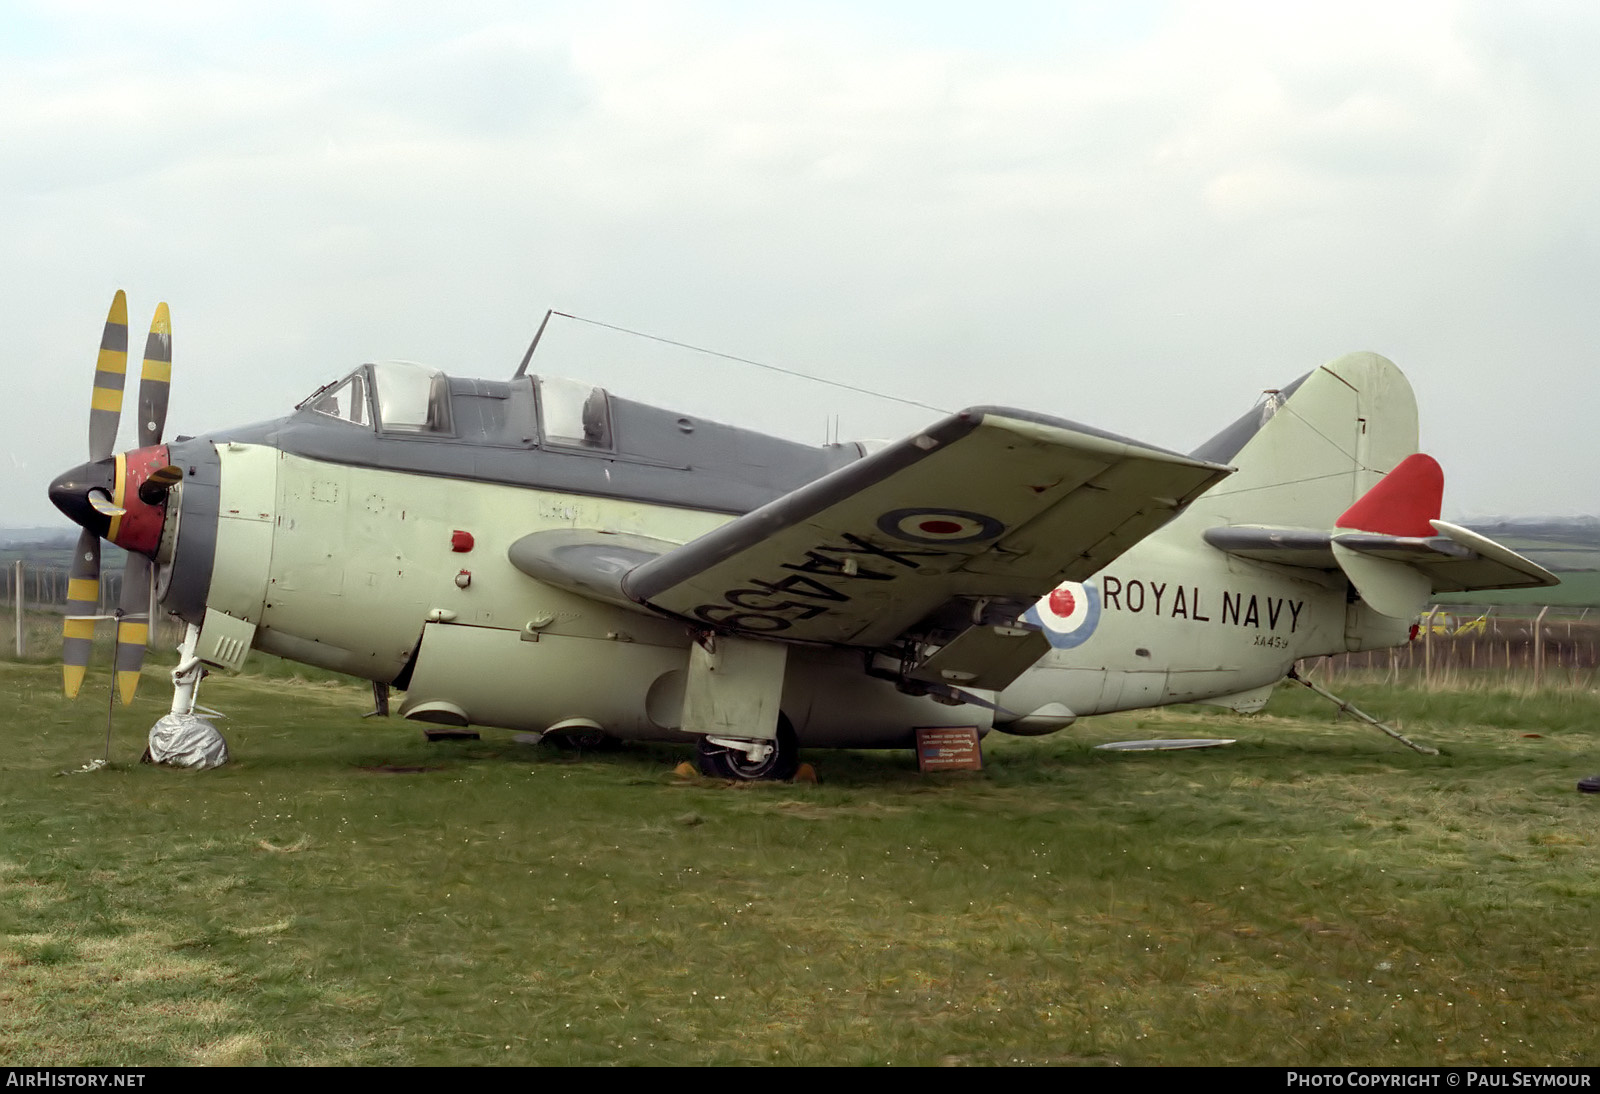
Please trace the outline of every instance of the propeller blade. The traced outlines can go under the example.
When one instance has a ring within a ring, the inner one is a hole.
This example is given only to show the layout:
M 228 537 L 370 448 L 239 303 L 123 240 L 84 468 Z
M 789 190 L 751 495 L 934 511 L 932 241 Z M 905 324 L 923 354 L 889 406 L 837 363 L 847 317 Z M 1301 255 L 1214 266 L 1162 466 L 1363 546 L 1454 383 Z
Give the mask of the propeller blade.
M 126 298 L 123 290 L 118 290 L 108 313 L 98 358 L 91 404 L 89 439 L 90 461 L 96 461 L 110 457 L 114 448 L 120 417 L 126 370 L 128 336 Z
M 131 704 L 137 689 L 147 644 L 149 625 L 149 604 L 152 575 L 152 563 L 142 555 L 129 551 L 124 571 L 120 604 L 120 616 L 117 623 L 115 664 L 116 682 L 124 706 Z
M 183 474 L 182 469 L 174 465 L 168 465 L 149 474 L 144 483 L 138 489 L 138 497 L 147 504 L 158 505 L 164 501 L 170 491 L 171 487 L 182 480 Z
M 94 533 L 85 529 L 78 538 L 69 574 L 67 614 L 63 627 L 63 656 L 64 690 L 68 698 L 75 698 L 81 687 L 92 650 L 95 621 L 99 603 L 100 538 Z
M 139 446 L 144 447 L 159 444 L 164 427 L 169 397 L 171 366 L 171 325 L 168 305 L 163 302 L 158 305 L 147 339 L 139 392 Z
M 117 517 L 125 515 L 126 510 L 116 505 L 102 490 L 90 490 L 87 495 L 88 504 L 97 512 L 106 517 Z

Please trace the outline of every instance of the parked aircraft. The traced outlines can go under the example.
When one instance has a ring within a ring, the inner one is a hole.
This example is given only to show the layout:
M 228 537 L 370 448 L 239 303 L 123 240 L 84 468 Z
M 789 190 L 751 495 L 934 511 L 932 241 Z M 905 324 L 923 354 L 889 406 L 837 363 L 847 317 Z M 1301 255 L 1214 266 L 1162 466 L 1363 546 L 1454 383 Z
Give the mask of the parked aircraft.
M 161 607 L 187 624 L 172 711 L 187 715 L 207 668 L 239 669 L 252 648 L 392 686 L 407 693 L 398 713 L 420 722 L 695 743 L 702 771 L 732 778 L 788 778 L 800 747 L 911 748 L 914 728 L 965 725 L 1024 734 L 1055 732 L 1083 715 L 1187 701 L 1256 710 L 1299 658 L 1406 643 L 1420 608 L 1433 592 L 1555 584 L 1550 573 L 1492 541 L 1441 520 L 1442 471 L 1417 449 L 1416 401 L 1401 371 L 1377 354 L 1352 353 L 1304 374 L 1186 455 L 1031 411 L 986 407 L 963 410 L 895 443 L 810 446 L 632 401 L 597 386 L 520 371 L 509 381 L 466 379 L 407 362 L 364 364 L 272 421 L 162 443 L 171 342 L 165 304 L 152 327 L 140 389 L 138 448 L 113 455 L 128 337 L 121 292 L 105 326 L 91 413 L 89 461 L 51 484 L 52 501 L 82 527 L 64 653 L 67 692 L 76 692 L 87 665 L 102 537 L 131 552 L 118 630 L 117 672 L 126 702 L 138 678 L 151 573 Z

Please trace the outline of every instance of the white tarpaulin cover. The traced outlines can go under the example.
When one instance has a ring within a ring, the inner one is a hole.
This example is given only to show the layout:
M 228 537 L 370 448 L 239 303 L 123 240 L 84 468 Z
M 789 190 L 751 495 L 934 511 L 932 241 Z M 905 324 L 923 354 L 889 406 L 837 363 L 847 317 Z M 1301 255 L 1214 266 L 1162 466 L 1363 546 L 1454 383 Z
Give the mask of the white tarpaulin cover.
M 186 767 L 204 769 L 218 767 L 228 762 L 229 756 L 226 742 L 207 716 L 196 714 L 168 714 L 157 721 L 149 733 L 148 754 L 151 762 Z

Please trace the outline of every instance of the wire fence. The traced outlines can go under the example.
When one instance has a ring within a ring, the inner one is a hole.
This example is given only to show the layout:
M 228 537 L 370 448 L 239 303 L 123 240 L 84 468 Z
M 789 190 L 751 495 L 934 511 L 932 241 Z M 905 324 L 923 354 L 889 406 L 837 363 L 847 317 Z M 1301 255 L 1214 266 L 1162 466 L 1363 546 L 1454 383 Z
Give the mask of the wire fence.
M 61 624 L 65 616 L 70 572 L 67 565 L 30 563 L 16 558 L 0 568 L 0 602 L 10 616 L 8 632 L 1 647 L 18 657 L 60 656 Z M 102 566 L 97 614 L 111 615 L 119 605 L 122 591 L 122 574 L 119 565 L 115 568 Z M 159 613 L 151 621 L 147 643 L 150 648 L 176 643 L 181 636 L 182 624 Z
M 1420 619 L 1415 638 L 1406 646 L 1342 654 L 1322 659 L 1313 671 L 1332 675 L 1356 673 L 1381 676 L 1384 680 L 1435 686 L 1457 686 L 1468 683 L 1508 681 L 1528 686 L 1595 687 L 1600 674 L 1600 610 L 1588 608 L 1525 606 L 1491 608 L 1475 615 L 1470 608 L 1434 609 Z
M 17 588 L 21 587 L 25 608 L 36 610 L 65 609 L 70 573 L 66 566 L 30 564 L 19 560 L 8 565 L 3 572 L 3 595 L 5 604 L 15 607 Z M 100 578 L 100 606 L 103 611 L 115 607 L 120 600 L 122 581 L 121 569 L 110 572 L 103 566 Z

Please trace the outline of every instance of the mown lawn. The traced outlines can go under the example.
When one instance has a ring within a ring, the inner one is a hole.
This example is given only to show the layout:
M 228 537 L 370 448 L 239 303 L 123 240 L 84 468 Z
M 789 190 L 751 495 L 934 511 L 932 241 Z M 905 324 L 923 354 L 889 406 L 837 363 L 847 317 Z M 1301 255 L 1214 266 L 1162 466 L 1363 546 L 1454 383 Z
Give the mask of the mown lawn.
M 362 717 L 371 694 L 340 682 L 257 676 L 208 680 L 202 701 L 224 710 L 234 764 L 206 774 L 138 766 L 145 730 L 166 705 L 158 685 L 116 716 L 111 769 L 79 771 L 104 748 L 105 678 L 93 677 L 76 705 L 60 699 L 53 665 L 0 663 L 0 1059 L 13 1064 L 1286 1063 L 1323 1064 L 1596 1063 L 1594 1015 L 1600 1012 L 1600 797 L 1576 793 L 1577 779 L 1600 771 L 1600 698 L 1589 692 L 1477 688 L 1435 693 L 1342 682 L 1354 700 L 1446 754 L 1415 755 L 1296 688 L 1250 719 L 1190 708 L 1093 719 L 1047 739 L 988 738 L 986 772 L 922 777 L 909 754 L 813 752 L 821 783 L 730 788 L 673 772 L 688 750 L 640 746 L 580 757 L 524 744 L 491 729 L 477 742 L 428 744 L 413 725 Z M 1237 737 L 1234 747 L 1189 752 L 1102 753 L 1093 743 L 1148 735 Z

